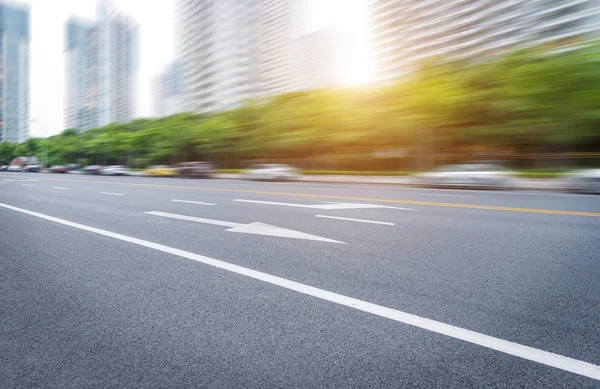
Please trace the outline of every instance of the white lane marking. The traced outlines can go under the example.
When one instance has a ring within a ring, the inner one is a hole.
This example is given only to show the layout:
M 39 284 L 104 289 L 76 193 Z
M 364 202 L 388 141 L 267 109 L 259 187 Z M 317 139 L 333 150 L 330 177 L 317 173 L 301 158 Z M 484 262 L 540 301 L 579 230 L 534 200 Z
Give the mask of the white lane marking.
M 394 226 L 395 224 L 396 223 L 386 222 L 374 221 L 370 220 L 360 219 L 351 218 L 339 217 L 323 215 L 315 215 L 315 217 L 322 218 L 336 219 L 340 220 L 351 221 L 367 223 L 376 224 L 387 225 Z
M 32 187 L 35 185 L 31 184 L 21 184 L 23 186 L 27 186 Z
M 64 187 L 52 187 L 55 189 L 64 190 L 68 190 L 68 188 Z
M 594 379 L 600 381 L 600 367 L 591 363 L 579 360 L 494 337 L 459 327 L 390 308 L 311 286 L 287 279 L 179 249 L 73 222 L 1 203 L 0 207 L 12 210 L 71 227 L 156 250 L 198 262 L 274 285 L 303 294 L 375 315 L 457 339 L 514 356 Z
M 202 205 L 212 206 L 216 205 L 213 203 L 201 202 L 185 200 L 172 199 L 171 201 L 174 202 L 186 203 Z
M 344 244 L 346 243 L 334 240 L 310 234 L 257 222 L 245 224 L 211 219 L 201 218 L 184 215 L 175 214 L 157 211 L 144 212 L 150 215 L 159 216 L 195 222 L 216 225 L 230 227 L 225 231 L 268 236 L 319 241 Z
M 241 202 L 262 204 L 295 207 L 316 209 L 331 210 L 361 209 L 371 209 L 378 208 L 397 209 L 411 211 L 418 211 L 411 208 L 405 208 L 372 204 L 358 203 L 349 203 L 329 202 L 322 204 L 302 204 L 279 202 L 261 201 L 255 200 L 237 199 L 232 200 L 236 202 Z
M 10 182 L 36 182 L 40 180 L 35 179 L 3 179 L 3 181 Z
M 98 192 L 101 194 L 110 195 L 119 196 L 123 196 L 125 195 L 121 193 L 105 192 Z

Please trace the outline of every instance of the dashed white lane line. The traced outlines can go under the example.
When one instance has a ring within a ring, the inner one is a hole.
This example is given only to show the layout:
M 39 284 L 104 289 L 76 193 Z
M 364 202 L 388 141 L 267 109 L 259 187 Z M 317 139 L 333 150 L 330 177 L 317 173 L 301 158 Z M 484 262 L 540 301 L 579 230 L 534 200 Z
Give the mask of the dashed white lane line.
M 315 217 L 322 218 L 336 219 L 341 220 L 359 222 L 375 224 L 387 225 L 394 226 L 395 224 L 396 223 L 387 222 L 383 222 L 370 220 L 360 219 L 341 217 L 322 215 L 315 215 Z
M 123 196 L 125 195 L 121 193 L 105 192 L 100 192 L 98 193 L 108 195 L 119 196 Z
M 105 230 L 73 222 L 1 203 L 1 207 L 71 227 L 156 250 L 198 262 L 274 285 L 303 294 L 392 320 L 490 349 L 600 381 L 600 367 L 591 363 L 523 345 L 430 319 L 325 290 L 273 275 L 212 258 L 152 242 Z
M 213 203 L 201 202 L 185 200 L 173 199 L 170 200 L 173 202 L 187 203 L 201 205 L 214 206 L 215 204 Z
M 55 189 L 64 190 L 68 190 L 68 188 L 64 187 L 52 187 Z
M 22 184 L 22 186 L 27 186 L 32 187 L 35 185 L 31 184 Z

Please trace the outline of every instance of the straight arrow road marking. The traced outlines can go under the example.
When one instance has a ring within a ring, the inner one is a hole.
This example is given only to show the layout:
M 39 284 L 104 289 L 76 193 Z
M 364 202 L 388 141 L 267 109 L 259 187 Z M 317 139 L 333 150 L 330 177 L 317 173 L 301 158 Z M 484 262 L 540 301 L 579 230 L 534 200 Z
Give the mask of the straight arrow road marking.
M 360 311 L 463 341 L 506 354 L 600 381 L 600 366 L 591 363 L 535 348 L 427 318 L 319 288 L 281 277 L 244 267 L 220 260 L 152 242 L 113 232 L 77 223 L 32 211 L 0 203 L 0 207 L 99 235 L 159 251 L 201 263 L 299 293 Z
M 240 199 L 235 199 L 232 201 L 239 202 L 252 203 L 273 205 L 304 208 L 328 210 L 362 209 L 371 209 L 380 208 L 395 209 L 411 211 L 417 211 L 417 209 L 388 206 L 378 205 L 374 204 L 352 203 L 343 203 L 333 202 L 322 204 L 314 204 L 314 205 L 290 203 L 280 202 L 276 202 L 252 200 Z
M 68 190 L 68 188 L 64 187 L 52 187 L 55 189 L 64 190 Z
M 315 217 L 320 218 L 338 219 L 339 220 L 351 221 L 367 223 L 376 224 L 386 225 L 395 226 L 395 223 L 387 222 L 383 222 L 370 220 L 360 219 L 341 217 L 322 215 L 315 215 Z
M 174 202 L 187 203 L 201 205 L 214 206 L 215 204 L 213 203 L 201 202 L 185 200 L 172 199 L 171 201 Z
M 207 224 L 229 227 L 226 231 L 231 232 L 243 233 L 259 235 L 280 237 L 296 239 L 310 240 L 327 242 L 344 244 L 346 243 L 334 240 L 293 230 L 274 226 L 257 222 L 247 224 L 195 217 L 184 215 L 175 214 L 157 211 L 144 212 L 146 214 L 188 221 Z
M 98 193 L 107 195 L 120 196 L 124 196 L 124 194 L 120 193 L 104 192 L 100 192 Z

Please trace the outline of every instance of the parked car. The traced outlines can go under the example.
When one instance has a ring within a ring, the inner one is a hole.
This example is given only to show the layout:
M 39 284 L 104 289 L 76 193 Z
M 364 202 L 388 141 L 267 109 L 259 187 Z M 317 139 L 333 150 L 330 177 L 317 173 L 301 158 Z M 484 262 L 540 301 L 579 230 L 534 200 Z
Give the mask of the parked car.
M 113 165 L 109 166 L 106 166 L 100 169 L 99 173 L 102 175 L 115 176 L 121 176 L 130 174 L 130 172 L 128 168 L 124 166 L 120 165 Z
M 101 165 L 88 165 L 83 168 L 83 173 L 86 174 L 96 175 L 99 174 L 102 167 Z
M 81 168 L 81 165 L 79 164 L 70 164 L 66 165 L 67 169 L 70 170 L 76 170 Z
M 41 172 L 41 171 L 43 167 L 41 164 L 29 164 L 31 165 L 26 165 L 22 170 L 22 171 L 29 172 Z
M 7 169 L 8 172 L 21 172 L 22 170 L 21 166 L 17 165 L 9 165 Z
M 65 173 L 69 170 L 68 169 L 66 166 L 60 165 L 55 165 L 51 167 L 50 168 L 50 172 L 53 173 Z
M 257 164 L 249 167 L 243 174 L 243 179 L 256 180 L 283 181 L 289 181 L 298 179 L 300 175 L 298 169 L 284 164 Z
M 578 193 L 583 193 L 600 194 L 600 169 L 581 169 L 567 174 L 566 179 L 566 185 L 568 190 Z
M 0 171 L 7 171 L 8 167 L 8 165 L 4 165 L 0 166 Z
M 176 172 L 173 168 L 166 165 L 152 165 L 147 168 L 144 173 L 148 176 L 165 177 L 175 176 L 177 174 Z
M 176 165 L 175 169 L 178 176 L 184 178 L 207 178 L 213 175 L 215 170 L 213 165 L 207 162 L 185 162 Z
M 492 189 L 507 189 L 514 186 L 512 174 L 509 170 L 499 165 L 491 164 L 458 164 L 443 166 L 433 171 L 416 175 L 415 177 L 419 185 L 431 187 L 472 187 Z

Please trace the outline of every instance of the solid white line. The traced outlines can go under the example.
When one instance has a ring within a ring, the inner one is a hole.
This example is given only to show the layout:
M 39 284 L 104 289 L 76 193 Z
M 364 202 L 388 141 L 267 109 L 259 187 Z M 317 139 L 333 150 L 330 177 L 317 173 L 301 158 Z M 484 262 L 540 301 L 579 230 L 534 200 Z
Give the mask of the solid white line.
M 69 188 L 61 187 L 52 187 L 55 189 L 63 190 L 67 190 Z
M 600 381 L 600 366 L 579 360 L 512 342 L 415 315 L 368 302 L 265 273 L 186 251 L 140 239 L 77 223 L 1 203 L 1 207 L 33 216 L 71 227 L 145 247 L 195 261 L 278 286 L 307 295 L 382 317 L 481 346 L 521 358 L 594 379 Z
M 104 192 L 98 192 L 101 194 L 110 195 L 119 196 L 123 196 L 125 195 L 120 193 Z
M 185 200 L 172 199 L 171 201 L 174 202 L 186 203 L 202 205 L 212 206 L 216 205 L 212 203 L 200 202 Z
M 21 185 L 26 186 L 32 187 L 35 185 L 29 184 L 23 184 Z
M 292 207 L 307 208 L 315 208 L 315 206 L 314 205 L 302 204 L 298 204 L 282 202 L 277 202 L 263 201 L 253 200 L 237 199 L 232 200 L 235 202 L 255 203 L 259 204 L 276 205 Z
M 323 215 L 315 215 L 315 217 L 322 218 L 326 218 L 342 220 L 359 222 L 377 224 L 387 225 L 394 226 L 395 224 L 396 223 L 384 222 L 376 221 L 360 219 L 348 218 L 343 217 L 339 217 Z
M 411 211 L 417 211 L 416 209 L 379 205 L 375 204 L 357 203 L 323 202 L 325 204 L 314 204 L 310 205 L 290 203 L 278 202 L 262 201 L 256 200 L 234 199 L 233 202 L 239 202 L 263 204 L 283 206 L 328 210 L 340 210 L 363 209 L 375 209 L 379 208 L 396 209 Z
M 144 213 L 150 215 L 166 217 L 176 219 L 201 223 L 223 226 L 232 228 L 241 226 L 244 224 L 239 223 L 223 221 L 211 219 L 201 218 L 184 215 L 181 215 L 163 212 L 157 211 L 150 211 Z

